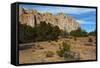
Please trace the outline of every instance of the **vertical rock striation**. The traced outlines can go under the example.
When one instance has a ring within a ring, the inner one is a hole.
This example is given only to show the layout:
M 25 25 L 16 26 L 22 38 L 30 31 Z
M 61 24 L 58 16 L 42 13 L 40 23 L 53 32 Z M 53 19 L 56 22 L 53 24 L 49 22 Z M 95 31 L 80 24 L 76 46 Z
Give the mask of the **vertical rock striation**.
M 74 30 L 77 30 L 80 26 L 78 22 L 72 17 L 70 16 L 66 16 L 62 13 L 57 13 L 57 15 L 53 16 L 55 15 L 53 15 L 49 12 L 44 13 L 40 13 L 35 10 L 30 9 L 26 10 L 22 9 L 24 8 L 19 8 L 19 22 L 22 24 L 26 24 L 32 27 L 33 27 L 39 24 L 44 21 L 47 23 L 51 23 L 52 25 L 57 26 L 61 29 L 69 33 Z

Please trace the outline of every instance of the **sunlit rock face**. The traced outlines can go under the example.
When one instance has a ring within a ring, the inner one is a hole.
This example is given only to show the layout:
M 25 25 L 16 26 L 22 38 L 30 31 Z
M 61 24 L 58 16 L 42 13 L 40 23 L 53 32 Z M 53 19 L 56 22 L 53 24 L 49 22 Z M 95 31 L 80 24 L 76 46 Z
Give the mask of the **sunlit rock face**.
M 61 29 L 69 33 L 74 30 L 77 30 L 80 26 L 78 22 L 72 17 L 67 15 L 66 17 L 63 13 L 57 13 L 57 15 L 55 15 L 55 16 L 50 13 L 51 12 L 39 13 L 38 11 L 30 9 L 26 10 L 22 9 L 24 8 L 19 8 L 19 22 L 22 24 L 26 24 L 32 27 L 33 27 L 41 23 L 42 22 L 50 23 L 55 26 L 57 26 Z

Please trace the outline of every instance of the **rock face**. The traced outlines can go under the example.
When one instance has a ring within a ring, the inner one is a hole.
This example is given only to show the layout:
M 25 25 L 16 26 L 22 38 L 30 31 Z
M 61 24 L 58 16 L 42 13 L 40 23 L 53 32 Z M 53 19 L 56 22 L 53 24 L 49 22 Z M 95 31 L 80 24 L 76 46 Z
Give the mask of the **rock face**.
M 19 8 L 19 22 L 22 24 L 26 24 L 32 27 L 33 27 L 39 24 L 44 21 L 47 23 L 51 23 L 52 25 L 57 26 L 61 29 L 69 33 L 74 30 L 78 29 L 80 26 L 78 22 L 72 17 L 70 16 L 66 16 L 62 13 L 57 13 L 57 15 L 55 15 L 55 16 L 48 12 L 44 13 L 40 13 L 35 10 L 30 9 L 26 10 L 22 9 L 24 8 Z

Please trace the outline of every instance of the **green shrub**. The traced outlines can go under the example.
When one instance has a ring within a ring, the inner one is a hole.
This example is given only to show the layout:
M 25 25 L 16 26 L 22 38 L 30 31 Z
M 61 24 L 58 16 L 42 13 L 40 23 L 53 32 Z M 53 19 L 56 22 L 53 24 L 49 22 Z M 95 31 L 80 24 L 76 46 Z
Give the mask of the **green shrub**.
M 80 28 L 78 28 L 78 29 L 70 32 L 70 35 L 76 37 L 83 37 L 88 36 L 88 33 L 84 30 L 83 30 Z
M 96 30 L 94 31 L 92 31 L 88 33 L 88 35 L 93 36 L 97 35 L 96 34 Z
M 35 38 L 35 33 L 32 27 L 28 26 L 25 24 L 19 24 L 19 43 L 25 43 L 33 41 L 32 39 Z
M 57 52 L 58 56 L 63 57 L 64 51 L 65 50 L 58 50 Z
M 51 43 L 51 40 L 48 40 L 49 43 Z
M 31 42 L 35 41 L 33 42 L 38 41 L 45 41 L 52 40 L 56 40 L 60 34 L 61 31 L 58 26 L 53 26 L 53 25 L 49 23 L 41 22 L 41 23 L 35 26 L 36 27 L 31 27 L 25 24 L 20 24 L 19 22 L 19 43 L 24 43 Z
M 54 52 L 51 51 L 47 51 L 46 56 L 47 57 L 53 57 L 54 56 Z
M 59 45 L 59 50 L 57 52 L 58 56 L 63 57 L 66 52 L 70 52 L 70 44 L 69 46 L 66 42 L 62 42 L 62 46 Z
M 65 42 L 62 43 L 64 51 L 68 51 L 69 53 L 70 49 L 70 45 Z

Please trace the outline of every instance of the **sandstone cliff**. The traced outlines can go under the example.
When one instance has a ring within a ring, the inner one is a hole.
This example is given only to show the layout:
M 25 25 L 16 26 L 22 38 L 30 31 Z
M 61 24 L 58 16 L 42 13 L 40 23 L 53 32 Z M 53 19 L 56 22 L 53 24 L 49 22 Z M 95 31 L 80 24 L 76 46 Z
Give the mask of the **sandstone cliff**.
M 69 33 L 74 30 L 78 29 L 80 26 L 78 22 L 72 17 L 70 16 L 66 16 L 62 13 L 57 13 L 57 15 L 53 16 L 55 15 L 53 15 L 49 12 L 43 13 L 39 13 L 38 11 L 30 9 L 26 10 L 22 9 L 24 8 L 19 8 L 19 22 L 22 24 L 26 24 L 32 27 L 34 27 L 36 25 L 40 24 L 40 22 L 45 21 L 46 23 L 50 23 L 54 25 L 55 26 L 57 26 L 61 29 Z

